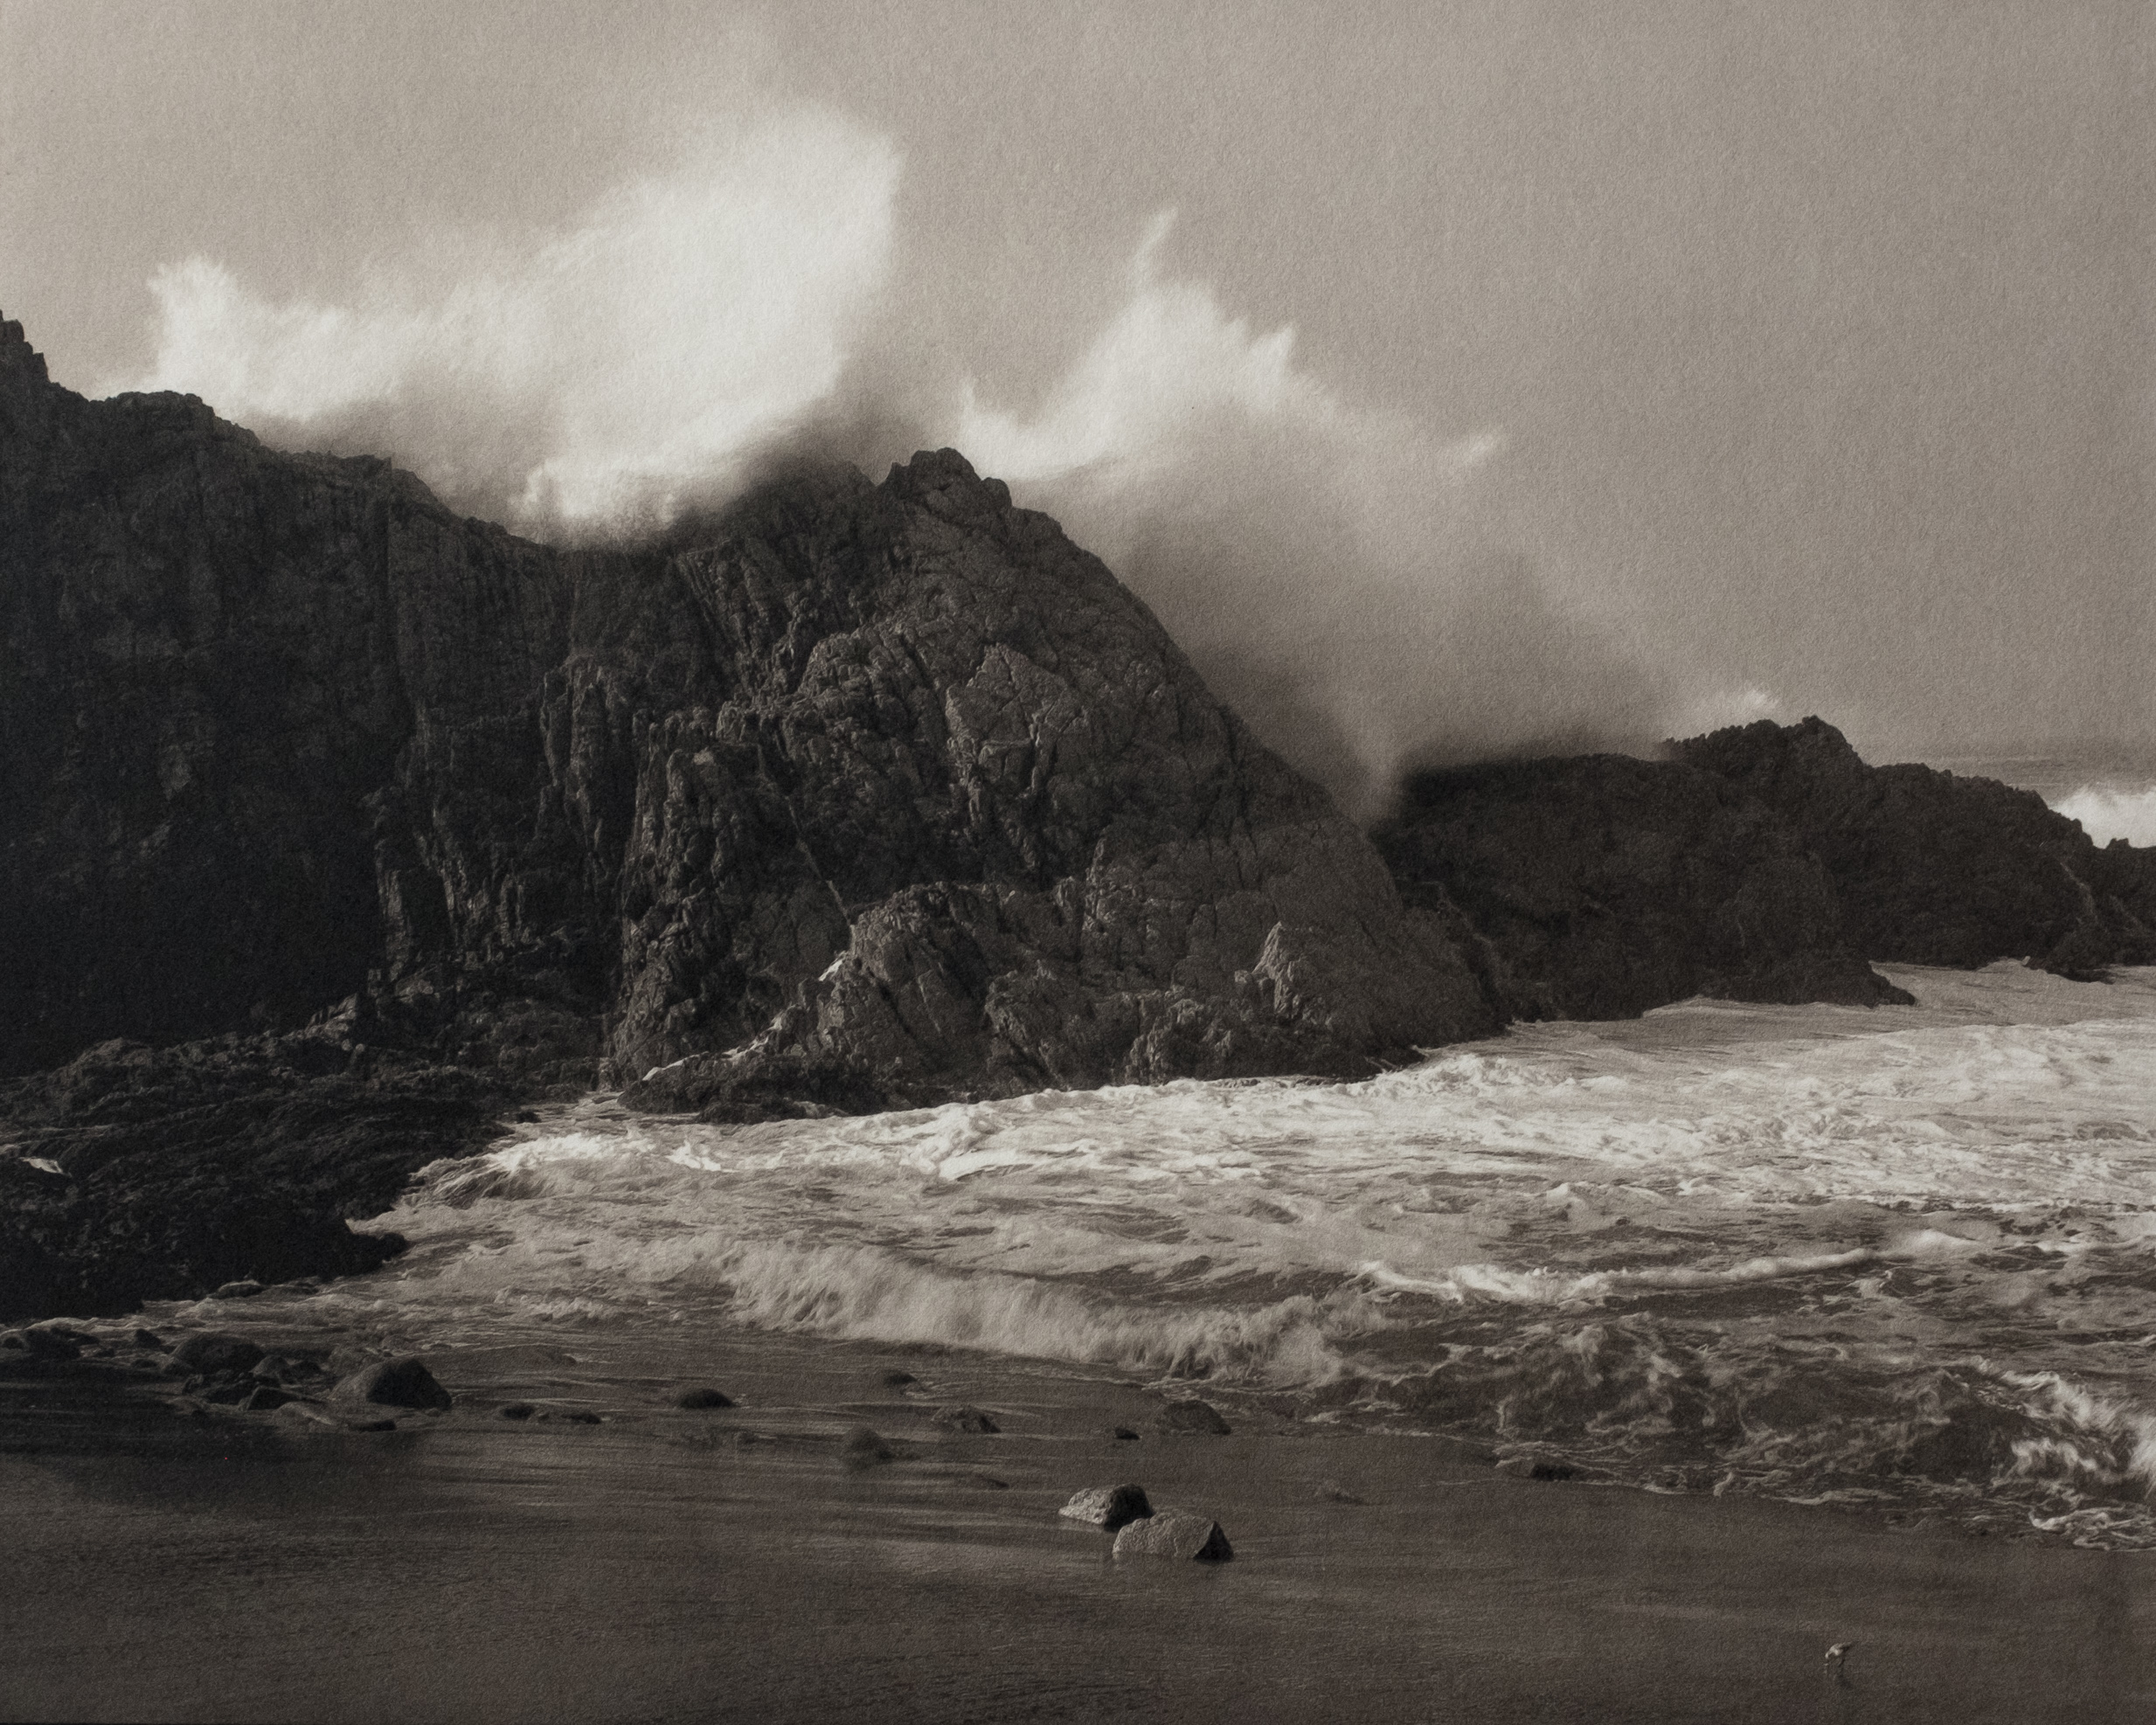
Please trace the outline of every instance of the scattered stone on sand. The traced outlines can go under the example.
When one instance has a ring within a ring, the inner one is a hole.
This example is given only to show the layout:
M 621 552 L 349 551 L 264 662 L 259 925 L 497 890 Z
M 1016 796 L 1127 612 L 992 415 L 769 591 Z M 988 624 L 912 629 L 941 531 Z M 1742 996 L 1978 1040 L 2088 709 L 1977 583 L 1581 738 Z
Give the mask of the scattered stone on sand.
M 268 1384 L 260 1384 L 248 1394 L 241 1404 L 247 1411 L 273 1411 L 296 1399 L 282 1389 Z
M 894 1458 L 888 1444 L 878 1433 L 866 1426 L 856 1426 L 848 1431 L 842 1443 L 842 1458 L 849 1468 L 861 1469 L 889 1462 Z
M 209 1298 L 218 1299 L 247 1299 L 264 1292 L 264 1286 L 260 1282 L 252 1279 L 242 1279 L 225 1282 L 218 1286 Z
M 1164 1510 L 1127 1523 L 1116 1534 L 1112 1554 L 1115 1558 L 1154 1557 L 1214 1562 L 1231 1560 L 1233 1550 L 1219 1524 L 1207 1517 L 1177 1510 Z
M 1515 1455 L 1500 1459 L 1495 1465 L 1498 1472 L 1511 1477 L 1545 1481 L 1570 1480 L 1578 1477 L 1577 1469 L 1568 1465 L 1528 1455 Z
M 996 1434 L 1002 1429 L 985 1410 L 967 1405 L 940 1407 L 932 1417 L 932 1423 L 939 1428 L 957 1433 L 977 1434 Z
M 506 1404 L 498 1410 L 498 1417 L 516 1421 L 526 1421 L 530 1419 L 536 1411 L 532 1403 L 518 1402 Z
M 1220 1414 L 1206 1402 L 1193 1399 L 1174 1402 L 1165 1406 L 1154 1422 L 1155 1429 L 1165 1433 L 1227 1435 L 1231 1430 Z
M 1127 1426 L 1117 1425 L 1112 1429 L 1112 1437 L 1118 1441 L 1139 1441 L 1140 1434 L 1135 1431 Z
M 736 1404 L 731 1398 L 715 1388 L 697 1387 L 684 1390 L 675 1398 L 674 1406 L 679 1409 L 692 1410 L 732 1408 Z
M 898 1388 L 916 1383 L 919 1381 L 913 1374 L 901 1369 L 892 1369 L 883 1374 L 881 1381 L 885 1387 Z
M 584 1424 L 596 1424 L 604 1423 L 602 1416 L 593 1411 L 584 1410 L 574 1410 L 556 1414 L 554 1417 L 563 1422 Z
M 215 1373 L 231 1370 L 247 1371 L 264 1357 L 265 1349 L 245 1338 L 225 1333 L 205 1332 L 185 1337 L 170 1351 L 173 1364 L 189 1373 Z
M 413 1409 L 447 1409 L 453 1399 L 418 1357 L 408 1357 L 375 1363 L 339 1380 L 329 1394 L 333 1407 L 355 1408 L 369 1404 Z
M 1110 1486 L 1099 1486 L 1080 1490 L 1058 1511 L 1059 1516 L 1098 1527 L 1113 1534 L 1132 1522 L 1150 1517 L 1154 1513 L 1142 1486 L 1133 1483 Z
M 1320 1500 L 1346 1505 L 1364 1505 L 1367 1500 L 1335 1482 L 1325 1481 L 1317 1487 L 1314 1495 Z
M 279 1417 L 295 1424 L 324 1427 L 336 1427 L 342 1424 L 316 1404 L 296 1399 L 288 1399 L 274 1410 Z

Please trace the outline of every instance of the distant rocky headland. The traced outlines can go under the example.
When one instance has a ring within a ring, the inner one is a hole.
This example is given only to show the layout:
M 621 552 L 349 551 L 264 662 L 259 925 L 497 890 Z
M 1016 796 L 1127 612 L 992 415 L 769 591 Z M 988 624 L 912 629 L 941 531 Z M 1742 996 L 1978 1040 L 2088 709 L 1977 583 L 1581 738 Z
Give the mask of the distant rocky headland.
M 343 1225 L 385 1209 L 418 1167 L 475 1149 L 530 1101 L 607 1085 L 639 1106 L 741 1121 L 1177 1077 L 1365 1074 L 1524 1017 L 1628 1015 L 1690 995 L 1872 1004 L 1902 998 L 1870 959 L 1971 966 L 2013 956 L 2079 978 L 2156 958 L 2156 852 L 2096 845 L 2033 794 L 1915 766 L 1868 767 L 1820 720 L 1716 732 L 1649 761 L 1615 757 L 1496 763 L 1415 776 L 1390 821 L 1366 835 L 1251 736 L 1111 572 L 950 450 L 919 454 L 876 485 L 851 468 L 803 468 L 643 549 L 554 550 L 453 514 L 387 461 L 277 454 L 191 397 L 129 394 L 95 403 L 54 385 L 17 323 L 0 327 L 0 1316 L 125 1310 L 140 1299 L 370 1266 L 394 1247 Z

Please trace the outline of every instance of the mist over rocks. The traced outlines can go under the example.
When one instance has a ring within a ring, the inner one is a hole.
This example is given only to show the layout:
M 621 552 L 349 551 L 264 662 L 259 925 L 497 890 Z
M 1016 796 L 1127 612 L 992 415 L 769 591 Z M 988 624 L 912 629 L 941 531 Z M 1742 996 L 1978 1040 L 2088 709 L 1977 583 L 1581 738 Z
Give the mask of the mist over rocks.
M 383 1210 L 419 1167 L 480 1147 L 520 1100 L 618 1084 L 629 1105 L 734 1121 L 867 1112 L 1064 1087 L 1297 1073 L 1347 1078 L 1526 1017 L 1632 1014 L 1699 992 L 1771 1001 L 1897 999 L 1867 959 L 1968 963 L 2024 953 L 2073 975 L 2156 952 L 2150 853 L 2095 848 L 2033 797 L 1917 768 L 1868 769 L 1827 726 L 1756 726 L 1673 746 L 1676 759 L 1512 762 L 1417 776 L 1375 845 L 1221 704 L 1146 606 L 1096 559 L 950 449 L 919 454 L 876 484 L 849 466 L 800 463 L 650 544 L 552 549 L 453 513 L 386 461 L 277 454 L 191 397 L 128 394 L 94 403 L 52 384 L 17 324 L 0 322 L 0 1312 L 36 1316 L 369 1268 L 399 1246 L 345 1225 Z
M 125 395 L 94 403 L 54 385 L 17 323 L 0 324 L 0 1109 L 65 1175 L 8 1167 L 24 1194 L 10 1236 L 46 1304 L 107 1284 L 132 1299 L 358 1267 L 371 1250 L 342 1226 L 517 1096 L 634 1081 L 634 1101 L 738 1117 L 911 1105 L 1056 1086 L 1297 1071 L 1354 1076 L 1499 1023 L 1435 918 L 1406 907 L 1367 840 L 1217 701 L 1150 613 L 1102 565 L 950 450 L 918 455 L 878 486 L 840 466 L 785 472 L 688 532 L 647 548 L 552 550 L 453 514 L 385 461 L 279 454 L 191 397 Z M 315 1237 L 262 1208 L 311 1213 L 327 1231 L 310 1251 L 273 1249 Z M 127 1244 L 136 1211 L 165 1216 L 171 1240 Z M 178 1242 L 199 1216 L 225 1216 L 205 1243 Z

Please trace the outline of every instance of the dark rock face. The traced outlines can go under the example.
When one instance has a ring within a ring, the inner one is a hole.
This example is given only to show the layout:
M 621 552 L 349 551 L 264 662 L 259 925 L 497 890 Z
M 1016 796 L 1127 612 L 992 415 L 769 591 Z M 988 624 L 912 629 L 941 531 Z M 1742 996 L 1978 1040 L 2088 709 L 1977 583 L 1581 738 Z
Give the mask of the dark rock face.
M 763 1109 L 787 1097 L 824 1106 L 1200 1073 L 1353 1070 L 1493 1024 L 1442 932 L 1403 909 L 1379 862 L 1323 798 L 1256 745 L 1107 570 L 949 452 L 919 457 L 878 488 L 847 469 L 773 483 L 666 551 L 559 554 L 450 514 L 384 462 L 281 456 L 185 397 L 84 400 L 51 384 L 14 324 L 0 338 L 1 890 L 24 912 L 7 922 L 0 1070 L 42 1067 L 117 1034 L 156 1043 L 297 1019 L 344 996 L 441 1058 L 570 1082 L 697 1060 L 651 1097 Z
M 52 1072 L 0 1084 L 0 1112 L 21 1152 L 58 1164 L 59 1175 L 0 1157 L 0 1310 L 15 1313 L 126 1312 L 145 1299 L 196 1297 L 239 1278 L 267 1283 L 371 1269 L 402 1248 L 396 1236 L 355 1236 L 343 1218 L 375 1216 L 392 1202 L 412 1172 L 437 1158 L 467 1153 L 487 1140 L 509 1092 L 498 1079 L 402 1055 L 377 1058 L 360 1072 L 331 1032 L 274 1036 L 228 1036 L 158 1050 L 118 1042 L 101 1044 Z
M 1418 774 L 1405 785 L 1400 811 L 1374 836 L 1407 898 L 1441 913 L 1457 905 L 1458 936 L 1473 956 L 1490 1002 L 1517 1019 L 1629 1016 L 1696 994 L 1745 1001 L 1872 1004 L 1910 998 L 1874 973 L 1845 934 L 1841 903 L 1828 872 L 1777 814 L 1718 775 L 1681 763 L 1595 756 L 1501 763 Z
M 2035 793 L 1914 765 L 1869 767 L 1834 727 L 1813 717 L 1787 728 L 1764 722 L 1674 745 L 1679 760 L 1716 775 L 1773 812 L 1819 859 L 1836 885 L 1852 942 L 1874 959 L 1968 967 L 2013 956 L 2070 976 L 2092 977 L 2109 964 L 2156 961 L 2156 852 L 2118 844 L 2099 852 L 2073 821 L 2052 812 Z

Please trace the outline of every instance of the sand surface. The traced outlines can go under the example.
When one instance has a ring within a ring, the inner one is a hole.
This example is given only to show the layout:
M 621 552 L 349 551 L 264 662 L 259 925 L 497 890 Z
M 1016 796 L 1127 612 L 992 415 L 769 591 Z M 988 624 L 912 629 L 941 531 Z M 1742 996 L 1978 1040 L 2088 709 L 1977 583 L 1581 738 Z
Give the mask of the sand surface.
M 376 1435 L 309 1430 L 274 1417 L 177 1417 L 164 1398 L 124 1406 L 81 1382 L 0 1385 L 0 1491 L 9 1507 L 0 1717 L 100 1720 L 1055 1720 L 2088 1721 L 2156 1717 L 2156 1562 L 2151 1556 L 1977 1539 L 1831 1510 L 1508 1478 L 1457 1444 L 1291 1422 L 1239 1406 L 1232 1436 L 1168 1438 L 1152 1431 L 1161 1397 L 1133 1385 L 968 1354 L 825 1344 L 745 1333 L 683 1341 L 443 1351 L 431 1361 L 459 1405 Z M 1126 1480 L 1221 1521 L 1237 1552 L 1227 1565 L 1111 1561 L 1106 1537 L 1056 1516 L 1075 1489 Z M 863 1424 L 891 1441 L 893 1462 L 849 1471 L 841 1439 Z M 953 1436 L 931 1423 L 939 1405 L 987 1408 L 1002 1432 Z M 719 1384 L 739 1406 L 691 1414 L 667 1405 L 685 1382 Z M 504 1422 L 496 1410 L 520 1397 L 549 1412 L 599 1411 L 605 1423 Z M 1834 1641 L 1855 1643 L 1841 1675 L 1822 1660 Z

